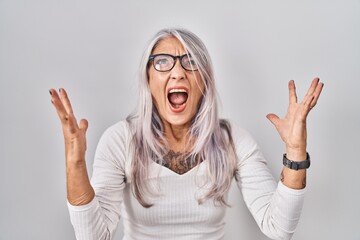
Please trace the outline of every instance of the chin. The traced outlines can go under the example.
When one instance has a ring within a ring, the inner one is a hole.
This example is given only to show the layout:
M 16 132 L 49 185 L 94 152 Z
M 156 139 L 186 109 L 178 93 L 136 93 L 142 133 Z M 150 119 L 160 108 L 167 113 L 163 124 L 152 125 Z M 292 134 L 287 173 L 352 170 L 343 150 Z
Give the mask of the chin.
M 190 117 L 184 116 L 168 116 L 162 119 L 167 123 L 173 126 L 177 126 L 190 125 L 191 119 Z
M 185 126 L 190 126 L 193 119 L 196 113 L 192 111 L 188 111 L 191 109 L 186 109 L 186 110 L 180 113 L 176 113 L 174 112 L 170 109 L 163 109 L 166 110 L 161 113 L 159 113 L 160 115 L 160 117 L 164 125 L 165 124 L 175 126 L 182 126 L 187 127 Z

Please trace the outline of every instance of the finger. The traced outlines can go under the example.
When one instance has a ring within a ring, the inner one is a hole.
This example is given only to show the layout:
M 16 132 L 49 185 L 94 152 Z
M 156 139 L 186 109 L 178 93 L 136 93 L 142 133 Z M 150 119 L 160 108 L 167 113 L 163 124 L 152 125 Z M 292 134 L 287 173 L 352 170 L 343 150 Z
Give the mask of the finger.
M 324 86 L 324 83 L 319 83 L 316 88 L 314 92 L 314 97 L 311 103 L 310 104 L 310 108 L 312 108 L 316 105 L 321 93 Z
M 56 90 L 52 89 L 49 90 L 51 96 L 51 100 L 56 109 L 57 112 L 63 127 L 64 134 L 67 132 L 65 131 L 70 131 L 70 133 L 75 133 L 78 129 L 80 127 L 78 127 L 76 119 L 73 113 L 71 113 L 69 114 L 66 110 Z
M 304 102 L 305 102 L 309 99 L 307 98 L 312 98 L 313 95 L 317 86 L 319 83 L 319 78 L 317 77 L 318 78 L 314 78 L 304 98 Z
M 58 115 L 62 123 L 65 123 L 68 119 L 68 114 L 56 90 L 52 89 L 49 90 L 51 97 L 51 101 L 56 109 Z
M 307 115 L 311 109 L 312 108 L 311 104 L 315 97 L 316 96 L 312 96 L 309 98 L 303 103 L 304 107 L 304 115 L 307 116 Z
M 68 114 L 72 114 L 73 112 L 73 110 L 69 99 L 66 91 L 64 90 L 66 89 L 60 88 L 59 90 L 60 98 Z
M 86 132 L 88 128 L 88 121 L 85 119 L 81 119 L 79 123 L 80 128 L 81 132 L 82 130 L 85 136 L 85 149 L 87 148 L 86 139 Z
M 79 124 L 79 128 L 82 130 L 86 133 L 86 132 L 88 128 L 88 121 L 85 119 L 81 119 Z
M 289 101 L 290 105 L 292 103 L 297 103 L 297 98 L 296 89 L 295 85 L 294 80 L 290 80 L 288 84 L 289 92 Z
M 64 132 L 65 131 L 67 130 L 72 134 L 76 133 L 79 129 L 75 116 L 73 114 L 69 114 L 71 115 L 68 115 L 66 122 L 67 123 L 63 125 Z
M 279 125 L 280 119 L 276 114 L 271 113 L 266 116 L 269 121 L 276 127 Z

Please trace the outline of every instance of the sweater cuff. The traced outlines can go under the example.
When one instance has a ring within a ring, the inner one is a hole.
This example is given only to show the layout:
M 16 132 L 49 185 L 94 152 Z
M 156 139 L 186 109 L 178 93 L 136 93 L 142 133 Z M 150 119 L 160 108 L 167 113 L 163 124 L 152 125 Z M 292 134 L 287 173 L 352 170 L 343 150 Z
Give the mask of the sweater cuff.
M 77 206 L 73 205 L 67 200 L 67 203 L 69 211 L 74 212 L 88 211 L 89 209 L 96 208 L 99 203 L 98 202 L 95 196 L 90 202 L 84 205 Z
M 294 189 L 290 188 L 285 185 L 280 181 L 278 183 L 278 189 L 280 192 L 284 192 L 288 194 L 290 194 L 296 196 L 300 196 L 305 194 L 306 190 L 306 188 L 300 189 Z

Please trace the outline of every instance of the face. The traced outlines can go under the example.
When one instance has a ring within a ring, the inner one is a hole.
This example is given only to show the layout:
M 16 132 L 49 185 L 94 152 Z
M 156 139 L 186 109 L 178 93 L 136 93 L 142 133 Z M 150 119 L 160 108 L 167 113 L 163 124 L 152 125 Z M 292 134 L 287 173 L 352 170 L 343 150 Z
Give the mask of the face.
M 148 70 L 149 80 L 149 84 L 153 100 L 164 126 L 182 126 L 189 127 L 193 118 L 197 111 L 204 89 L 204 84 L 201 78 L 199 71 L 190 71 L 183 69 L 178 58 L 176 61 L 175 65 L 169 72 L 160 72 L 154 69 L 152 62 Z M 181 43 L 176 38 L 170 37 L 160 41 L 152 53 L 152 55 L 163 53 L 175 56 L 180 56 L 187 53 Z

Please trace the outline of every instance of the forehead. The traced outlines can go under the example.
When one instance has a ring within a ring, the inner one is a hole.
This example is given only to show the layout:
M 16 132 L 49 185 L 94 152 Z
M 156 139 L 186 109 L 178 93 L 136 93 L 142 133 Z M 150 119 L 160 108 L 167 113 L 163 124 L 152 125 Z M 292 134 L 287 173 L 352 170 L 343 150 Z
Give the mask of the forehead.
M 176 55 L 181 55 L 186 53 L 184 46 L 183 46 L 177 38 L 173 37 L 167 37 L 167 38 L 160 40 L 156 46 L 153 50 L 152 54 L 167 53 L 167 54 Z

